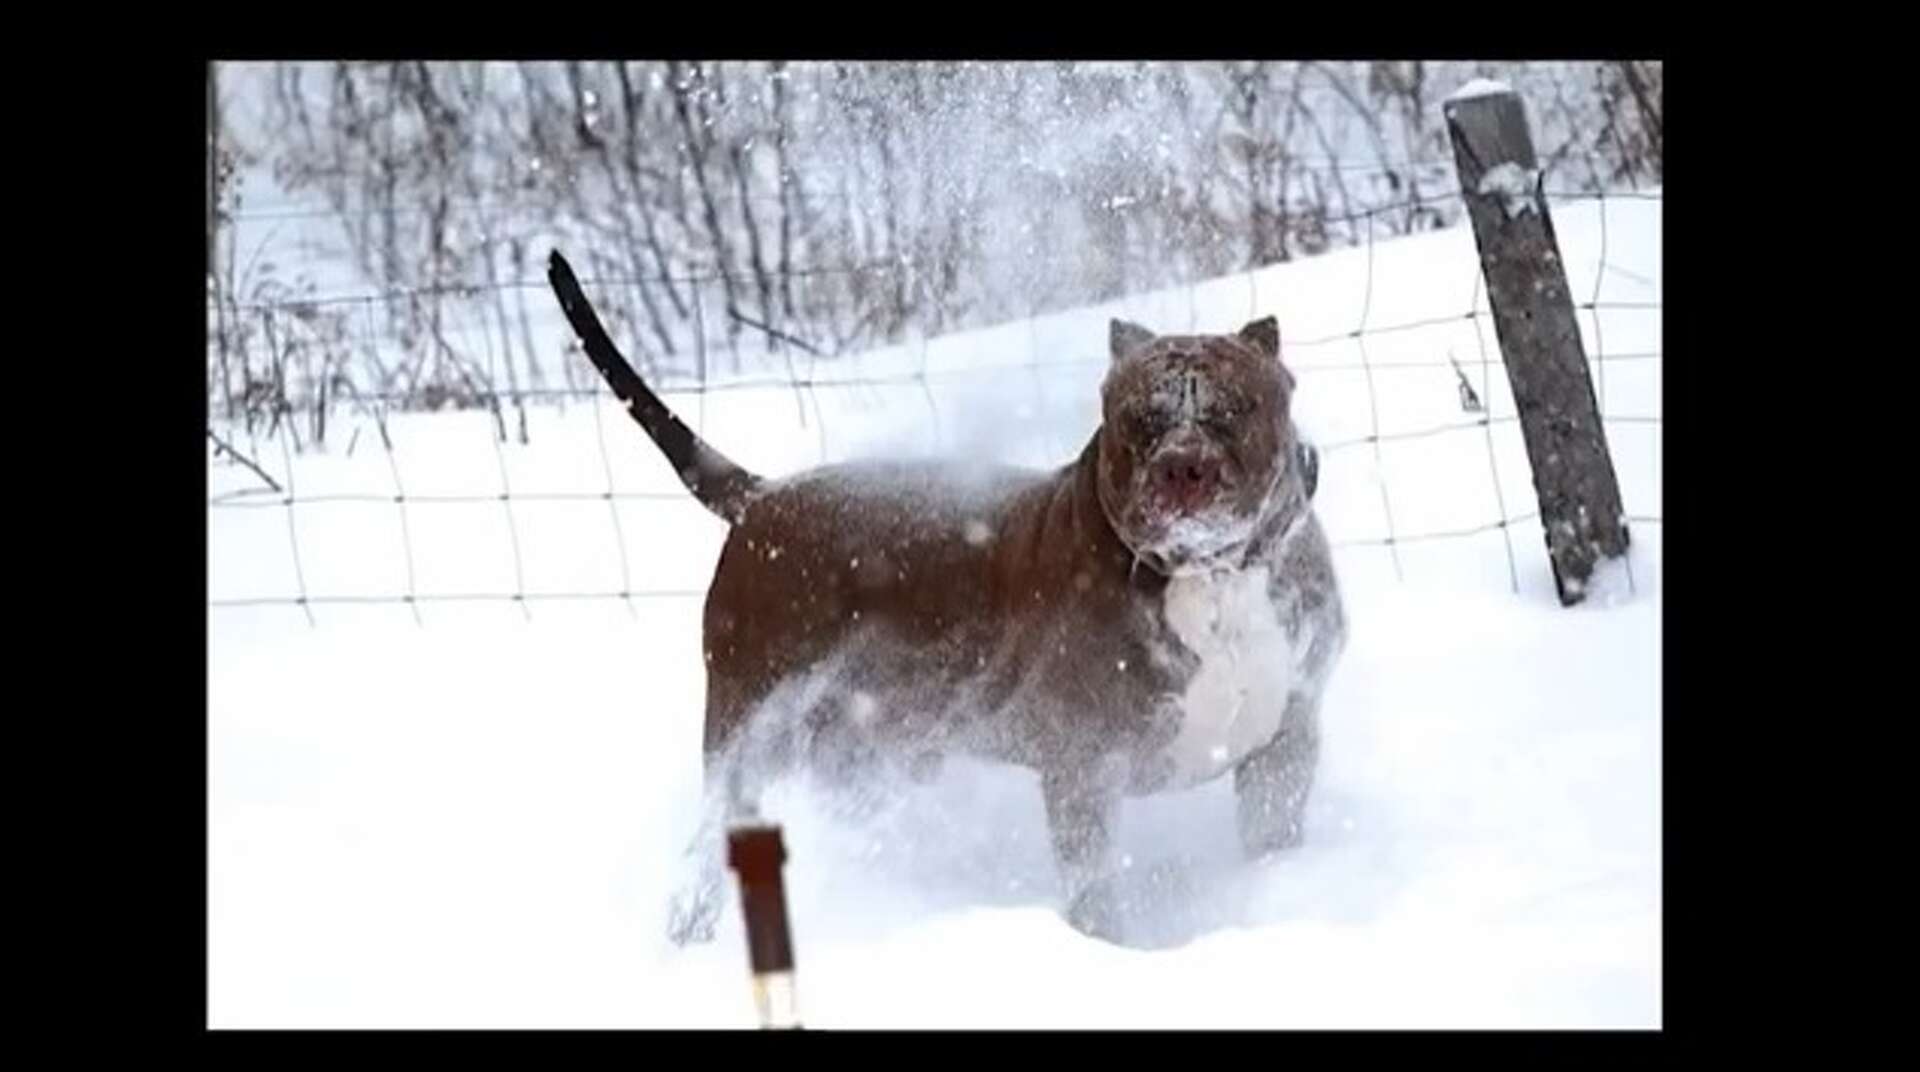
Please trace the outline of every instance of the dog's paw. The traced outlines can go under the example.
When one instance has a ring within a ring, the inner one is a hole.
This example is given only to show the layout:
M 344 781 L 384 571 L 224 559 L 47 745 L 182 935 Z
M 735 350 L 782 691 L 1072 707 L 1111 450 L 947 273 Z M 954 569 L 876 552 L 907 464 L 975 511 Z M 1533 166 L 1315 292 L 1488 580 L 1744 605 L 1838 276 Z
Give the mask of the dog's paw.
M 1070 926 L 1084 935 L 1115 944 L 1125 944 L 1124 912 L 1117 888 L 1111 880 L 1100 880 L 1092 883 L 1071 899 L 1067 906 L 1065 917 Z
M 1266 864 L 1304 845 L 1304 824 L 1297 820 L 1257 830 L 1242 831 L 1242 847 L 1245 860 L 1252 864 Z
M 1248 863 L 1263 863 L 1300 847 L 1305 841 L 1305 817 L 1300 809 L 1270 809 L 1250 808 L 1242 806 L 1237 825 L 1244 858 Z
M 1149 867 L 1133 869 L 1095 882 L 1070 902 L 1066 915 L 1068 923 L 1083 934 L 1116 945 L 1139 950 L 1162 950 L 1180 947 L 1223 924 L 1229 904 L 1208 889 L 1190 861 L 1167 860 Z

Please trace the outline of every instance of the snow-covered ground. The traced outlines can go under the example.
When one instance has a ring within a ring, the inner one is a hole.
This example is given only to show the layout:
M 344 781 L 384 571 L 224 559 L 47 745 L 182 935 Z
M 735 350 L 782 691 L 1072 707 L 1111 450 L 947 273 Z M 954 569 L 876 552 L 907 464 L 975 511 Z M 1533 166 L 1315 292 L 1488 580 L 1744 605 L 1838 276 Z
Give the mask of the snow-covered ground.
M 799 785 L 771 803 L 786 829 L 801 1008 L 809 1026 L 1378 1027 L 1658 1026 L 1661 1022 L 1660 397 L 1661 201 L 1643 198 L 1556 204 L 1556 226 L 1581 316 L 1602 399 L 1635 547 L 1584 607 L 1555 603 L 1518 427 L 1484 306 L 1470 231 L 1457 228 L 1054 316 L 945 337 L 798 372 L 862 385 L 747 388 L 670 395 L 679 411 L 733 458 L 767 475 L 877 451 L 962 453 L 1036 465 L 1064 463 L 1093 430 L 1110 315 L 1163 331 L 1231 331 L 1258 314 L 1279 316 L 1302 424 L 1324 445 L 1318 509 L 1336 546 L 1354 637 L 1326 701 L 1324 759 L 1304 849 L 1257 870 L 1237 863 L 1226 784 L 1128 805 L 1120 836 L 1136 867 L 1186 874 L 1195 892 L 1174 949 L 1119 949 L 1076 934 L 1057 917 L 1038 786 L 1024 772 L 964 764 L 867 828 L 829 819 Z M 752 1026 L 753 1013 L 737 912 L 712 945 L 676 951 L 664 941 L 664 910 L 696 814 L 701 700 L 699 602 L 724 530 L 684 494 L 645 437 L 611 403 L 531 411 L 531 445 L 497 443 L 484 413 L 389 417 L 390 454 L 371 420 L 341 415 L 322 454 L 215 426 L 302 500 L 289 512 L 246 469 L 210 455 L 210 1007 L 213 1026 Z M 299 593 L 315 596 L 644 593 L 622 600 L 426 601 L 418 606 L 321 602 L 312 609 L 236 602 Z M 1453 356 L 1493 418 L 1462 411 Z

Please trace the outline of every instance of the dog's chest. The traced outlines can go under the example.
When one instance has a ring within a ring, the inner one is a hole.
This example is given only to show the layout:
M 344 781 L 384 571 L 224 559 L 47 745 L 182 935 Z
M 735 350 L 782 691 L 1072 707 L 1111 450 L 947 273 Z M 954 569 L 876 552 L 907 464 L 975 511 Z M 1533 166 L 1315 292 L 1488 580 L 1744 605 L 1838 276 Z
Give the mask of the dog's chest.
M 1217 776 L 1272 739 L 1278 733 L 1295 672 L 1295 651 L 1269 590 L 1270 570 L 1265 566 L 1219 574 L 1174 578 L 1164 592 L 1162 614 L 1168 632 L 1191 654 L 1193 668 L 1182 689 L 1165 699 L 1178 731 L 1165 750 L 1177 785 L 1191 785 Z

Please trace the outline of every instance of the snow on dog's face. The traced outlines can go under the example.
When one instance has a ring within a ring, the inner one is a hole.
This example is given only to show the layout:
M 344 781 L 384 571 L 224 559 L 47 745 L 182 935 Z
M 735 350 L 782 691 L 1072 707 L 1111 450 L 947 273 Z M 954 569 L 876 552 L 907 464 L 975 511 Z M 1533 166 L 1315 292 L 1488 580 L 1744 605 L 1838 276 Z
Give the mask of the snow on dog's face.
M 1293 378 L 1280 361 L 1277 321 L 1270 317 L 1250 323 L 1235 335 L 1157 336 L 1137 325 L 1115 319 L 1111 326 L 1112 363 L 1103 388 L 1103 426 L 1100 436 L 1098 486 L 1102 506 L 1121 539 L 1139 556 L 1169 575 L 1202 570 L 1246 545 L 1265 516 L 1291 453 L 1293 436 L 1289 415 Z

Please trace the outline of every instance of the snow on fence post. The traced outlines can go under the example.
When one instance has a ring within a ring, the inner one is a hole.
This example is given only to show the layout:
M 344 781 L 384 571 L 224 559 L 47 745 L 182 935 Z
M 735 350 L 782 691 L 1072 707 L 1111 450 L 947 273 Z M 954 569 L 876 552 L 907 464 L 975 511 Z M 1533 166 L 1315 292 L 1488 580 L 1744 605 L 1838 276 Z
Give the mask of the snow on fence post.
M 1476 239 L 1494 323 L 1525 440 L 1560 603 L 1579 604 L 1598 559 L 1625 554 L 1630 537 L 1564 269 L 1541 184 L 1541 173 L 1520 97 L 1504 84 L 1476 80 L 1452 95 L 1443 105 L 1461 186 Z

